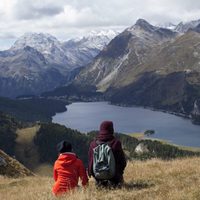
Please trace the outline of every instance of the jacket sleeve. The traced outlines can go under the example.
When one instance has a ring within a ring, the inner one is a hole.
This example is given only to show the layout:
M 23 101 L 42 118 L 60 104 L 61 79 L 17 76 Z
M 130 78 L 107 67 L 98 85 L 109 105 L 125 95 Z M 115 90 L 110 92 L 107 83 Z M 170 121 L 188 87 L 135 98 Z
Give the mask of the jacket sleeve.
M 95 147 L 94 142 L 95 141 L 91 142 L 89 149 L 88 156 L 88 174 L 90 178 L 93 173 L 92 171 L 93 159 L 93 148 Z
M 79 162 L 79 177 L 80 177 L 82 182 L 82 186 L 86 186 L 88 183 L 88 179 L 86 171 L 82 161 L 80 159 Z
M 56 168 L 56 164 L 54 164 L 53 175 L 54 180 L 57 181 L 58 176 Z
M 118 164 L 118 169 L 120 174 L 123 174 L 125 168 L 127 163 L 126 160 L 126 158 L 124 152 L 122 148 L 121 142 L 118 140 L 115 147 L 115 157 Z

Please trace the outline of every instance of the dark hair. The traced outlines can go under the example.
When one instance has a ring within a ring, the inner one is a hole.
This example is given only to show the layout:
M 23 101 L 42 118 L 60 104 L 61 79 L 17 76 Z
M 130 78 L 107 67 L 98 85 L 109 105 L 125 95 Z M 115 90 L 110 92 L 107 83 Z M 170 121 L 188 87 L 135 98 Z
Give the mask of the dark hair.
M 58 144 L 57 145 L 57 149 L 59 153 L 70 152 L 72 151 L 72 146 L 70 142 L 66 141 L 62 141 Z

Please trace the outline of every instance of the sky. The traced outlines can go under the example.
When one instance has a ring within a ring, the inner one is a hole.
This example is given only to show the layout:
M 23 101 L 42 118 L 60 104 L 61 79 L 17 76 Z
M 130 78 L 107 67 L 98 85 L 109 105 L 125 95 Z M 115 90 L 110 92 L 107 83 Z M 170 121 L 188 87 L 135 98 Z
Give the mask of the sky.
M 155 25 L 170 22 L 177 24 L 182 21 L 185 22 L 200 19 L 200 0 L 1 0 L 0 9 L 0 48 L 1 50 L 9 48 L 17 38 L 27 32 L 50 33 L 62 41 L 75 37 L 86 35 L 93 30 L 97 31 L 111 29 L 121 31 L 126 28 L 133 25 L 137 19 L 142 18 Z

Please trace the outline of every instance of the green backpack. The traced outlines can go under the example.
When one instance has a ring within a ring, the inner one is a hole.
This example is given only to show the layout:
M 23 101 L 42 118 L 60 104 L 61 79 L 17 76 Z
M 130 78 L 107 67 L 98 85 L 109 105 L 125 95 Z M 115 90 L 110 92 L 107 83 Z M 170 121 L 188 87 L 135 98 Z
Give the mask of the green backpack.
M 115 160 L 111 147 L 107 144 L 109 143 L 103 143 L 101 144 L 100 144 L 96 147 L 93 150 L 93 169 L 94 175 L 96 179 L 104 180 L 108 180 L 114 177 L 115 175 Z

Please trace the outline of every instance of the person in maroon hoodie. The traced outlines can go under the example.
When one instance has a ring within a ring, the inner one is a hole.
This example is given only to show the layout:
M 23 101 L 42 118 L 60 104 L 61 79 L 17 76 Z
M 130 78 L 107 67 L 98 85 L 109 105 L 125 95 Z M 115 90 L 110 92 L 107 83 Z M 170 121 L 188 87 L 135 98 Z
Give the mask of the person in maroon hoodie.
M 52 191 L 56 196 L 63 194 L 77 187 L 79 178 L 80 176 L 82 183 L 82 185 L 85 186 L 88 184 L 88 178 L 83 163 L 80 159 L 78 159 L 75 153 L 72 153 L 72 147 L 70 143 L 66 141 L 61 141 L 57 146 L 59 152 L 59 156 L 54 165 L 54 172 L 53 174 L 55 182 Z
M 126 160 L 125 155 L 122 149 L 121 142 L 117 139 L 114 137 L 114 133 L 113 122 L 111 121 L 103 121 L 100 126 L 100 130 L 96 138 L 90 144 L 88 156 L 89 163 L 88 168 L 88 173 L 89 177 L 93 176 L 94 177 L 96 181 L 97 185 L 108 186 L 106 185 L 111 184 L 113 186 L 117 186 L 122 184 L 123 182 L 123 176 L 124 170 L 126 166 Z M 105 143 L 103 142 L 108 143 L 112 150 L 114 155 L 116 166 L 115 175 L 112 179 L 105 181 L 98 180 L 94 175 L 93 170 L 93 149 L 100 143 Z

